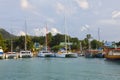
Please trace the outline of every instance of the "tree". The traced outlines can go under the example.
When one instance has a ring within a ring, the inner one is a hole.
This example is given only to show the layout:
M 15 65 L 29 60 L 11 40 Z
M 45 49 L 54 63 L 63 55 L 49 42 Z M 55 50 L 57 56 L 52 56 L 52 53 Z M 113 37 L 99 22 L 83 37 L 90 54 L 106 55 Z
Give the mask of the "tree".
M 80 44 L 78 38 L 70 38 L 70 42 L 72 43 L 71 47 L 72 51 L 74 48 L 74 50 L 78 50 L 80 48 Z
M 46 37 L 47 37 L 47 45 L 49 46 L 52 40 L 52 33 L 48 33 Z
M 5 41 L 2 36 L 0 33 L 0 47 L 2 47 L 5 52 L 7 49 L 6 44 L 5 46 Z
M 53 36 L 50 44 L 50 48 L 51 47 L 61 44 L 60 43 L 65 41 L 65 35 L 57 34 L 54 36 Z
M 33 49 L 34 42 L 33 44 L 31 37 L 27 35 L 26 38 L 27 38 L 26 42 L 27 40 L 27 49 L 29 50 Z
M 91 45 L 92 49 L 96 49 L 99 48 L 99 42 L 98 41 L 94 39 L 94 40 L 91 41 L 91 42 L 92 47 Z
M 63 48 L 63 46 L 57 45 L 55 47 L 54 45 L 51 49 L 52 51 L 57 52 L 59 52 L 57 51 L 61 48 Z
M 115 45 L 120 46 L 120 41 L 115 43 L 117 44 Z
M 92 39 L 91 34 L 87 34 L 86 37 L 87 39 L 91 39 L 91 37 Z

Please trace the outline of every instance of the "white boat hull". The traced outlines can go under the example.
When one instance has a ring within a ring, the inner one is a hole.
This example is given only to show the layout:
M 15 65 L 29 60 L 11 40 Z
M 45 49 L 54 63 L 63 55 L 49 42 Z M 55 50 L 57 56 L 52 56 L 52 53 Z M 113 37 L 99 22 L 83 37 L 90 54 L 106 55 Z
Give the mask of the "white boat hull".
M 20 58 L 30 58 L 34 55 L 30 52 L 32 51 L 21 51 L 19 55 Z
M 38 57 L 54 57 L 54 54 L 52 53 L 38 53 Z
M 16 59 L 18 58 L 18 54 L 17 53 L 15 54 L 6 54 L 5 57 L 7 59 L 11 58 Z
M 0 54 L 0 59 L 4 59 L 5 58 L 5 54 Z
M 77 53 L 56 53 L 55 56 L 59 58 L 77 58 L 78 57 Z
M 2 48 L 0 48 L 0 58 L 3 59 L 5 58 L 5 54 L 3 52 Z

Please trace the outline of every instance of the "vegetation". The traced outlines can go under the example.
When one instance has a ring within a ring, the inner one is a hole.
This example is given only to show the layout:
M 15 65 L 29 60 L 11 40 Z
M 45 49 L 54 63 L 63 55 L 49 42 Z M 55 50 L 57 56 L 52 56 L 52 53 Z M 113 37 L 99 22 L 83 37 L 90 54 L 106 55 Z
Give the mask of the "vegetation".
M 12 40 L 13 47 L 13 51 L 17 51 L 24 50 L 25 46 L 24 48 L 25 44 L 24 46 L 25 40 L 25 36 L 19 36 L 15 37 L 17 36 L 12 35 L 4 30 L 2 29 L 0 29 L 0 32 L 3 32 L 1 33 L 0 34 L 0 45 L 4 50 L 5 51 L 10 51 L 11 47 L 11 42 Z M 85 50 L 89 48 L 89 39 L 90 41 L 91 47 L 92 49 L 96 49 L 102 47 L 103 45 L 103 43 L 95 39 L 94 40 L 90 34 L 87 34 L 85 38 L 82 40 L 77 39 L 79 38 L 74 37 L 74 38 L 69 36 L 68 34 L 67 37 L 67 43 L 68 41 L 67 47 L 71 49 L 72 50 L 76 51 L 80 50 L 80 42 L 81 44 L 83 49 Z M 65 47 L 65 45 L 59 45 L 64 42 L 65 42 L 65 35 L 61 34 L 57 34 L 53 36 L 51 33 L 48 33 L 47 36 L 47 44 L 50 48 L 48 49 L 52 49 L 51 50 L 56 52 L 61 48 Z M 40 44 L 39 50 L 40 49 L 44 46 L 45 46 L 45 36 L 31 36 L 27 35 L 27 48 L 28 50 L 32 50 L 32 51 L 36 50 L 36 46 L 35 48 L 34 43 L 36 43 Z M 119 43 L 115 43 L 118 45 L 120 45 L 120 42 L 117 42 Z M 8 34 L 10 35 L 5 35 Z M 69 44 L 70 43 L 72 44 Z

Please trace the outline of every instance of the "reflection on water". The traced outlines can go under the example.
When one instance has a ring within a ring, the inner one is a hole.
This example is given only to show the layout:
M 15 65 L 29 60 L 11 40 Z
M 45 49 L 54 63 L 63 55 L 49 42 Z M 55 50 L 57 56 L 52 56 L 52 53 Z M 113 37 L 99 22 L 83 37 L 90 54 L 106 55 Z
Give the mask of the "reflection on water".
M 88 59 L 80 57 L 81 58 L 37 58 L 23 59 L 13 60 L 15 59 L 7 60 L 1 60 L 0 63 L 0 79 L 3 80 L 120 80 L 120 62 L 106 61 L 108 60 L 102 59 Z

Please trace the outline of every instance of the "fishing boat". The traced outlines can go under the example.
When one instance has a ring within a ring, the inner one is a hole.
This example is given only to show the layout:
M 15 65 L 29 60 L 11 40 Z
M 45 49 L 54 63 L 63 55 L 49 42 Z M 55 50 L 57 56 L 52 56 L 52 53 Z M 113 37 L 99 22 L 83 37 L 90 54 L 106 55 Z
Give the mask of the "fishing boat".
M 105 58 L 107 59 L 116 60 L 120 60 L 120 49 L 114 49 L 109 51 L 107 51 L 109 52 L 105 54 Z

